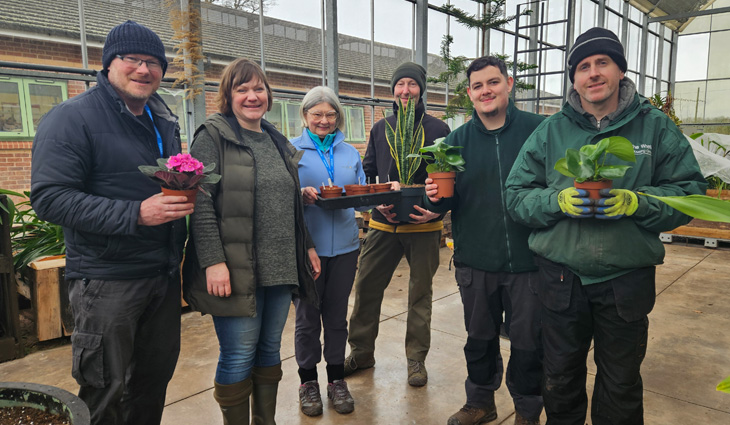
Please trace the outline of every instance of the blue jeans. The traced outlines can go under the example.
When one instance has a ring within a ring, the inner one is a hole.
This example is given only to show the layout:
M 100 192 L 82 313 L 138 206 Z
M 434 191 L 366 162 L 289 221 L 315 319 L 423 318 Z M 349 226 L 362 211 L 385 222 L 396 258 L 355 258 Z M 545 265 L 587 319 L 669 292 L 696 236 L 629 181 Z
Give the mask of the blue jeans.
M 256 317 L 224 316 L 213 316 L 214 324 L 220 347 L 220 354 L 215 379 L 218 384 L 227 385 L 243 381 L 249 377 L 253 367 L 269 367 L 281 363 L 280 355 L 281 337 L 287 318 L 292 299 L 291 286 L 287 285 L 260 287 L 256 289 Z

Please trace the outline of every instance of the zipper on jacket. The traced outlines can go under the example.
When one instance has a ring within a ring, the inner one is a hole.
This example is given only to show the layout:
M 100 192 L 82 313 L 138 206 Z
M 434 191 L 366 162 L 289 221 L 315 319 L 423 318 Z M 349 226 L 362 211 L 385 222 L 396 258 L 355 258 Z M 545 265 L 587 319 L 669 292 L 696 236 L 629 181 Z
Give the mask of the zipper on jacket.
M 495 133 L 495 146 L 497 161 L 498 168 L 500 197 L 502 203 L 503 223 L 505 228 L 506 244 L 507 246 L 508 264 L 510 272 L 513 272 L 512 259 L 511 251 L 509 234 L 506 215 L 507 214 L 504 196 L 504 183 L 502 177 L 502 170 L 499 146 L 499 135 Z

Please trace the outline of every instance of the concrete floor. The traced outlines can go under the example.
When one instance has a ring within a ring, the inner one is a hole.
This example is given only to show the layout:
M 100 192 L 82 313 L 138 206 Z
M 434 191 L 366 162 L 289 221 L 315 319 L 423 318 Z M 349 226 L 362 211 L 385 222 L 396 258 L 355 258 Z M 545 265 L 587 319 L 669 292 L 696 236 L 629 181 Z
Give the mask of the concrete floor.
M 730 373 L 730 272 L 730 250 L 674 244 L 667 246 L 666 263 L 657 269 L 657 304 L 651 315 L 648 352 L 642 368 L 645 390 L 645 421 L 647 425 L 730 424 L 730 394 L 718 393 L 714 387 Z M 430 381 L 425 388 L 411 388 L 406 381 L 406 363 L 404 344 L 408 270 L 407 262 L 403 261 L 386 293 L 376 351 L 377 365 L 373 368 L 348 378 L 349 387 L 356 401 L 355 413 L 341 416 L 333 411 L 326 400 L 323 417 L 308 418 L 299 412 L 297 367 L 293 355 L 294 308 L 292 308 L 283 336 L 282 353 L 284 377 L 279 390 L 277 420 L 278 425 L 301 424 L 445 424 L 448 417 L 463 405 L 466 372 L 462 348 L 466 338 L 459 294 L 448 264 L 451 253 L 445 247 L 441 254 L 441 265 L 434 281 L 434 295 L 431 351 L 426 362 Z M 201 424 L 222 425 L 222 419 L 212 395 L 212 382 L 217 360 L 218 348 L 210 317 L 191 312 L 183 315 L 182 351 L 175 375 L 170 384 L 162 424 L 167 425 Z M 0 364 L 0 381 L 26 381 L 54 385 L 76 393 L 78 388 L 70 373 L 70 346 L 30 354 L 22 359 Z M 504 384 L 495 395 L 500 418 L 490 424 L 513 424 L 514 408 Z M 593 361 L 589 358 L 589 397 L 595 372 Z M 320 365 L 320 386 L 326 386 L 324 365 Z M 502 354 L 507 361 L 509 341 L 503 340 Z

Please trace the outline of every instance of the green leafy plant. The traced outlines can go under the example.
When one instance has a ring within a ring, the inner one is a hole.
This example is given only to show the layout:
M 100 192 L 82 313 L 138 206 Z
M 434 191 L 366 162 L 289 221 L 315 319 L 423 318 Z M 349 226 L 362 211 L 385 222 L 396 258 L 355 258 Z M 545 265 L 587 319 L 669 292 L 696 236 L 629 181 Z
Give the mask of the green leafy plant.
M 726 378 L 717 385 L 716 390 L 721 392 L 730 393 L 730 376 Z
M 447 172 L 455 171 L 460 172 L 465 170 L 464 166 L 465 161 L 458 150 L 464 148 L 460 146 L 452 146 L 444 142 L 444 137 L 435 140 L 433 145 L 420 148 L 419 154 L 412 154 L 408 157 L 420 157 L 428 163 L 426 170 L 428 173 Z
M 709 151 L 721 156 L 727 158 L 730 152 L 727 147 L 713 140 L 706 140 L 700 137 L 705 134 L 700 132 L 688 136 L 694 140 L 699 140 L 699 143 Z M 714 189 L 718 190 L 718 197 L 720 197 L 722 192 L 730 187 L 730 185 L 717 176 L 712 175 L 706 178 L 708 184 L 708 189 Z
M 398 179 L 402 185 L 412 185 L 414 176 L 423 159 L 418 156 L 412 158 L 411 154 L 417 153 L 423 146 L 425 142 L 425 136 L 422 124 L 422 117 L 416 125 L 415 120 L 415 114 L 416 106 L 413 99 L 409 99 L 405 107 L 398 98 L 398 108 L 396 125 L 394 129 L 386 119 L 385 131 L 386 139 L 389 146 L 391 155 L 395 161 L 398 172 Z
M 553 168 L 567 177 L 574 178 L 576 182 L 610 180 L 621 178 L 631 166 L 625 165 L 605 165 L 607 155 L 611 154 L 624 161 L 636 162 L 633 145 L 628 139 L 618 136 L 605 138 L 594 144 L 585 145 L 578 150 L 567 148 L 565 157 L 558 160 Z
M 710 221 L 730 223 L 730 201 L 704 195 L 670 196 L 659 196 L 638 192 L 636 192 L 640 195 L 651 197 L 665 203 L 671 207 L 691 217 L 703 220 Z
M 63 231 L 61 226 L 40 219 L 30 205 L 30 191 L 21 193 L 0 189 L 0 194 L 4 194 L 24 198 L 25 200 L 16 204 L 11 199 L 7 197 L 7 209 L 1 202 L 3 209 L 7 211 L 11 225 L 10 234 L 13 253 L 13 263 L 16 270 L 24 269 L 33 261 L 41 257 L 52 255 L 60 255 L 65 253 L 65 248 Z

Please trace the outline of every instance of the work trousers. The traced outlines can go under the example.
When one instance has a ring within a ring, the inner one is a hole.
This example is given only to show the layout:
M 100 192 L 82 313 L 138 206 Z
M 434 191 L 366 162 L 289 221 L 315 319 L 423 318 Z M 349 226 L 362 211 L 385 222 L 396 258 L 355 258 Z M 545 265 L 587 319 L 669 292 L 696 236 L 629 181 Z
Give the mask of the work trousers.
M 295 353 L 297 364 L 302 369 L 313 369 L 320 362 L 323 352 L 326 363 L 330 365 L 343 365 L 345 358 L 345 348 L 347 341 L 347 320 L 348 300 L 353 284 L 357 266 L 358 250 L 332 257 L 320 257 L 321 269 L 321 274 L 315 282 L 320 304 L 319 309 L 309 303 L 298 298 L 294 300 L 296 310 Z M 321 329 L 324 328 L 324 347 L 320 344 Z
M 355 286 L 355 304 L 350 318 L 349 339 L 351 354 L 357 360 L 373 357 L 379 327 L 381 307 L 384 293 L 392 278 L 394 272 L 404 254 L 410 266 L 407 323 L 405 346 L 407 358 L 424 362 L 430 347 L 430 327 L 432 308 L 432 280 L 439 264 L 440 231 L 416 233 L 391 233 L 374 229 L 369 229 L 361 251 Z
M 586 378 L 587 373 L 586 362 L 592 339 L 594 343 L 594 357 L 597 369 L 592 399 L 591 416 L 593 425 L 643 425 L 643 389 L 640 367 L 646 353 L 649 320 L 647 316 L 654 306 L 655 296 L 655 267 L 640 268 L 608 281 L 583 286 L 581 279 L 562 265 L 539 258 L 541 288 L 539 293 L 543 306 L 544 382 L 543 393 L 548 425 L 584 425 L 587 409 Z
M 522 416 L 530 420 L 539 419 L 543 406 L 541 394 L 542 364 L 542 350 L 540 326 L 541 305 L 537 293 L 537 272 L 513 273 L 492 273 L 457 264 L 455 274 L 463 304 L 465 325 L 468 335 L 464 349 L 468 374 L 465 384 L 468 405 L 483 408 L 494 406 L 494 393 L 502 383 L 503 364 L 499 348 L 499 334 L 503 311 L 509 324 L 510 358 L 507 368 L 506 383 L 514 402 L 515 410 Z
M 148 278 L 115 281 L 79 279 L 69 281 L 69 298 L 74 317 L 75 327 L 72 337 L 72 374 L 80 386 L 79 396 L 89 407 L 92 425 L 151 425 L 160 423 L 168 384 L 173 375 L 180 349 L 180 319 L 181 311 L 180 282 L 178 277 L 159 276 Z

